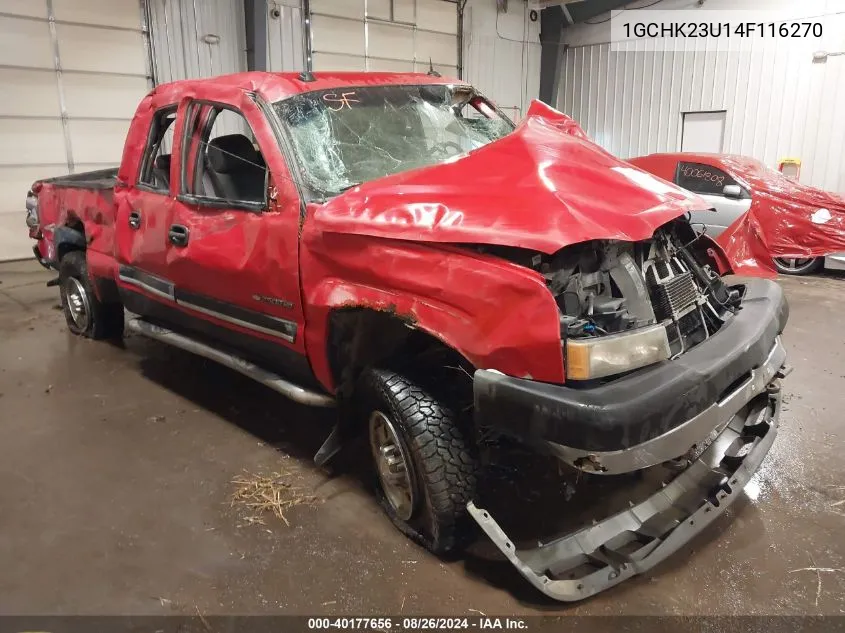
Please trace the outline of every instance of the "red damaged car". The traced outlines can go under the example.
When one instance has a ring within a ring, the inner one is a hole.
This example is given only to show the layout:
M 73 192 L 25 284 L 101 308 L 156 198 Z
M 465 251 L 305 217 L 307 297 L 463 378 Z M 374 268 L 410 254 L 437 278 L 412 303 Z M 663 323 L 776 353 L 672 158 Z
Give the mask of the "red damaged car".
M 131 124 L 120 168 L 35 182 L 27 201 L 27 220 L 39 262 L 56 270 L 69 330 L 93 338 L 120 336 L 127 329 L 220 362 L 301 403 L 338 408 L 338 424 L 314 459 L 323 464 L 355 433 L 369 437 L 382 507 L 400 530 L 439 554 L 466 544 L 473 519 L 531 584 L 558 600 L 579 600 L 649 569 L 684 545 L 726 509 L 759 466 L 776 436 L 786 353 L 780 339 L 789 311 L 780 287 L 767 279 L 734 277 L 721 248 L 707 236 L 698 237 L 685 216 L 709 206 L 701 198 L 613 157 L 589 140 L 570 118 L 536 101 L 516 127 L 476 90 L 461 81 L 417 74 L 249 73 L 159 86 L 142 101 Z M 483 441 L 492 434 L 512 438 L 577 470 L 608 476 L 675 464 L 664 488 L 619 514 L 537 546 L 518 547 L 489 513 L 475 504 Z
M 698 194 L 710 203 L 711 208 L 691 214 L 691 222 L 719 241 L 730 259 L 741 270 L 744 266 L 770 268 L 773 263 L 777 271 L 784 274 L 806 275 L 821 269 L 826 265 L 831 268 L 845 269 L 845 198 L 792 180 L 751 157 L 720 154 L 668 153 L 651 155 L 630 159 L 630 163 Z

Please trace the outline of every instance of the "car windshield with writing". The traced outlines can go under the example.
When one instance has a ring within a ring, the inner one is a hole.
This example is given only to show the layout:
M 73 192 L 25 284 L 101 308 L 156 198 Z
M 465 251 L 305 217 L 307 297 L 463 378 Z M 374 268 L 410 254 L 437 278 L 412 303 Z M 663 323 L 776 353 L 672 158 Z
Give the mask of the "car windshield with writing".
M 361 183 L 404 171 L 443 162 L 499 139 L 513 131 L 514 124 L 471 88 L 440 85 L 412 85 L 355 88 L 309 92 L 277 102 L 273 106 L 288 132 L 311 199 L 325 199 Z

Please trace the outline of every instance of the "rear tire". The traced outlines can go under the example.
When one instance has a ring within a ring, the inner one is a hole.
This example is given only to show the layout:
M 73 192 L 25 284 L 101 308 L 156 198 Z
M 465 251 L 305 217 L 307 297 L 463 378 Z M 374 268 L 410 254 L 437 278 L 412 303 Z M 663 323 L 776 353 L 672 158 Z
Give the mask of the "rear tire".
M 458 550 L 470 542 L 475 533 L 465 507 L 475 494 L 478 466 L 477 450 L 470 436 L 470 430 L 460 423 L 458 404 L 449 393 L 449 384 L 421 372 L 419 378 L 385 369 L 367 369 L 361 376 L 358 393 L 362 417 L 368 428 L 371 449 L 376 467 L 376 492 L 383 509 L 400 531 L 438 555 Z
M 121 303 L 101 303 L 95 293 L 88 273 L 85 251 L 70 251 L 61 258 L 59 269 L 60 293 L 62 305 L 68 327 L 72 333 L 94 339 L 118 339 L 122 337 L 124 326 L 124 311 Z
M 823 268 L 824 264 L 824 256 L 817 258 L 773 258 L 774 264 L 779 273 L 791 275 L 806 275 L 814 273 Z

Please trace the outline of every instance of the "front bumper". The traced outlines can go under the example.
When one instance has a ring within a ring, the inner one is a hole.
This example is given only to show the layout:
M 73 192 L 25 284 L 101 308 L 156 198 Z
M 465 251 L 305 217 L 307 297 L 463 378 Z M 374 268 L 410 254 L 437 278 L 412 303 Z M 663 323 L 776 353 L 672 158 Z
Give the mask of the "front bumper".
M 545 594 L 559 601 L 574 601 L 586 598 L 652 568 L 679 549 L 716 519 L 736 498 L 758 468 L 772 445 L 777 431 L 781 403 L 779 382 L 775 380 L 733 417 L 715 440 L 688 468 L 646 500 L 591 526 L 530 549 L 518 549 L 487 511 L 469 503 L 468 511 L 500 550 L 529 582 Z
M 746 404 L 765 389 L 785 363 L 786 353 L 778 337 L 788 319 L 788 307 L 780 286 L 769 280 L 732 278 L 728 283 L 745 287 L 741 310 L 710 338 L 675 360 L 662 362 L 599 386 L 579 388 L 523 380 L 483 369 L 474 373 L 475 414 L 478 425 L 511 435 L 552 454 L 578 469 L 603 474 L 630 472 L 678 458 L 697 445 L 714 438 Z

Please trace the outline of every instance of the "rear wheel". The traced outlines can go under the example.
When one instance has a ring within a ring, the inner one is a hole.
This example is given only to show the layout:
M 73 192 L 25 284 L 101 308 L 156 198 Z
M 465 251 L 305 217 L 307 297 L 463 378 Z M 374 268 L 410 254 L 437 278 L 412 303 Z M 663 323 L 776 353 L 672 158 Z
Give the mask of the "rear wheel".
M 823 267 L 824 261 L 823 257 L 817 258 L 773 258 L 776 269 L 782 274 L 801 275 L 810 274 L 819 270 Z
M 95 339 L 119 338 L 123 335 L 124 319 L 123 305 L 113 303 L 103 303 L 96 297 L 88 274 L 85 253 L 81 251 L 70 251 L 62 257 L 59 267 L 59 279 L 61 302 L 69 330 L 75 334 Z
M 359 392 L 362 412 L 368 427 L 370 449 L 375 463 L 377 494 L 383 509 L 401 531 L 436 554 L 442 554 L 456 550 L 468 543 L 474 533 L 465 507 L 475 493 L 478 466 L 477 453 L 469 433 L 460 420 L 458 408 L 446 389 L 440 387 L 437 380 L 430 377 L 419 378 L 388 370 L 370 368 L 362 374 Z

